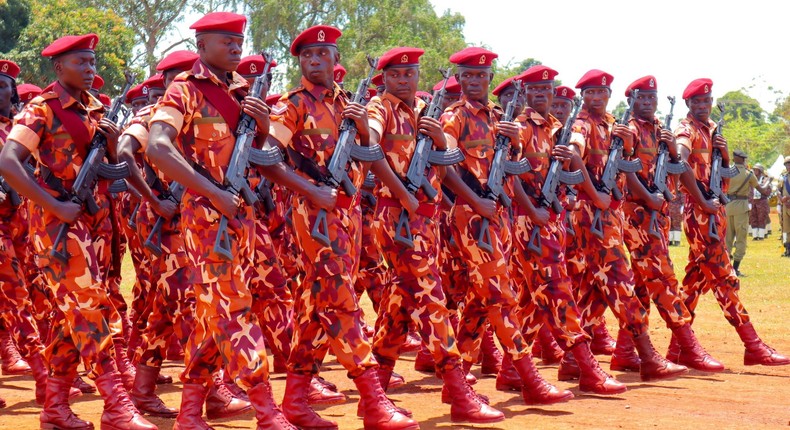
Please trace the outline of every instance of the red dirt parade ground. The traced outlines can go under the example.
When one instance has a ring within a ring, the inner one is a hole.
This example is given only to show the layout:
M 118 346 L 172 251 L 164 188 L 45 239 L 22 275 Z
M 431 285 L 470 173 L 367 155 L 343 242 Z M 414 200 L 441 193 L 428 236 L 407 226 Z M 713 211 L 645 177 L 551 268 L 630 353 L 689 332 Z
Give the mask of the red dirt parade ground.
M 574 393 L 577 397 L 569 402 L 546 406 L 525 406 L 518 393 L 495 391 L 493 377 L 480 375 L 479 366 L 471 370 L 480 381 L 473 387 L 479 392 L 490 396 L 492 405 L 506 413 L 506 420 L 492 425 L 455 425 L 450 422 L 449 406 L 440 403 L 441 382 L 435 376 L 414 371 L 415 353 L 405 354 L 395 369 L 406 378 L 407 384 L 388 393 L 395 403 L 412 411 L 422 428 L 549 429 L 613 428 L 630 429 L 656 428 L 661 429 L 786 429 L 790 427 L 790 367 L 743 366 L 743 346 L 734 329 L 726 321 L 711 294 L 706 294 L 700 302 L 694 329 L 703 346 L 726 366 L 725 372 L 712 374 L 693 371 L 675 380 L 642 382 L 636 373 L 611 372 L 630 389 L 622 395 L 607 397 L 580 393 L 576 384 L 556 381 L 557 367 L 538 364 L 541 374 L 549 381 Z M 741 270 L 750 275 L 742 279 L 741 296 L 758 332 L 766 342 L 783 354 L 790 354 L 790 337 L 787 322 L 790 312 L 790 259 L 778 257 L 781 251 L 775 232 L 767 241 L 751 241 Z M 0 376 L 0 394 L 9 405 L 0 411 L 0 429 L 39 429 L 39 406 L 33 401 L 34 385 L 32 375 L 20 376 Z M 324 417 L 338 421 L 341 429 L 362 429 L 362 422 L 356 415 L 358 393 L 340 365 L 329 355 L 322 374 L 350 398 L 345 404 L 316 408 Z M 72 401 L 72 408 L 81 418 L 92 421 L 98 430 L 103 404 L 98 394 L 89 394 Z M 159 386 L 157 391 L 168 406 L 179 407 L 181 385 L 177 378 L 184 364 L 168 361 L 162 371 L 176 380 L 175 384 Z M 665 353 L 669 340 L 669 331 L 653 309 L 650 334 L 657 349 Z M 254 414 L 250 412 L 237 418 L 210 422 L 217 429 L 254 429 Z M 688 252 L 685 246 L 672 248 L 671 253 L 679 276 L 684 267 Z M 285 374 L 273 374 L 272 382 L 276 399 L 281 400 L 285 386 Z M 148 417 L 162 429 L 172 429 L 173 420 Z M 126 265 L 124 283 L 128 291 L 132 278 L 131 265 Z M 616 336 L 615 318 L 607 311 L 609 331 Z M 597 356 L 608 372 L 610 357 Z M 373 315 L 366 296 L 362 301 L 368 315 Z

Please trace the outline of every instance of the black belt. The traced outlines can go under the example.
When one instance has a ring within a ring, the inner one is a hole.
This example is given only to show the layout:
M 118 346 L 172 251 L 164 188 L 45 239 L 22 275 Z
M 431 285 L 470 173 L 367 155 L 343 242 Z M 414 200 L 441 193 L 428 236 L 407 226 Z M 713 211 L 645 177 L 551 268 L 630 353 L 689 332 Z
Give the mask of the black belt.
M 741 196 L 731 195 L 727 195 L 727 197 L 731 200 L 747 200 L 748 198 L 748 196 Z

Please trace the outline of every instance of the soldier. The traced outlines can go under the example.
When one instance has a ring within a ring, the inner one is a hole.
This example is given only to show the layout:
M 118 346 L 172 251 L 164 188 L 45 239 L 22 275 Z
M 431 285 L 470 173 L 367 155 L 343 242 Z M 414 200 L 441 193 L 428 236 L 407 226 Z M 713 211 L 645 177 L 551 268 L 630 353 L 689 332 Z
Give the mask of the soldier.
M 784 159 L 785 172 L 780 179 L 779 192 L 780 199 L 779 202 L 779 210 L 780 224 L 782 231 L 782 240 L 785 250 L 782 256 L 785 257 L 790 257 L 790 156 L 786 156 Z
M 682 208 L 684 199 L 682 189 L 680 186 L 680 181 L 674 181 L 672 190 L 674 198 L 668 202 L 670 223 L 669 230 L 669 246 L 680 246 L 682 229 L 682 219 L 683 221 Z
M 362 330 L 361 314 L 354 286 L 354 276 L 359 264 L 361 212 L 357 195 L 350 196 L 321 184 L 337 143 L 340 122 L 345 118 L 353 121 L 357 129 L 357 137 L 363 146 L 370 144 L 366 110 L 362 105 L 349 102 L 344 91 L 333 82 L 333 71 L 340 58 L 335 41 L 343 34 L 335 27 L 319 25 L 303 31 L 292 42 L 290 51 L 299 61 L 302 77 L 300 86 L 284 95 L 273 110 L 270 143 L 287 149 L 290 162 L 309 185 L 292 200 L 292 220 L 306 274 L 303 282 L 297 287 L 294 344 L 289 360 L 283 408 L 289 419 L 300 427 L 327 429 L 337 429 L 337 423 L 322 418 L 309 407 L 307 400 L 308 386 L 323 358 L 322 345 L 328 341 L 338 360 L 347 370 L 359 391 L 365 429 L 416 429 L 418 424 L 400 412 L 384 394 L 369 343 Z M 324 233 L 329 237 L 329 246 L 311 236 L 320 209 L 326 210 L 326 226 Z M 359 188 L 364 180 L 365 166 L 353 161 L 348 173 L 355 188 Z M 329 203 L 318 196 L 330 192 Z
M 759 185 L 763 189 L 752 188 L 752 194 L 750 199 L 751 207 L 749 221 L 750 226 L 753 231 L 753 240 L 764 240 L 767 234 L 767 227 L 769 223 L 770 206 L 768 201 L 771 194 L 771 178 L 765 174 L 765 168 L 761 163 L 756 163 L 753 167 L 753 171 Z
M 682 93 L 689 112 L 674 132 L 682 160 L 690 165 L 690 169 L 681 175 L 681 181 L 686 193 L 684 217 L 684 230 L 689 243 L 689 261 L 685 269 L 686 274 L 683 280 L 683 299 L 693 318 L 699 298 L 706 291 L 712 291 L 728 322 L 734 326 L 745 346 L 744 365 L 790 365 L 790 358 L 781 355 L 760 340 L 738 295 L 740 283 L 731 263 L 725 244 L 720 240 L 709 235 L 710 222 L 715 222 L 719 232 L 725 231 L 726 227 L 724 208 L 717 199 L 708 200 L 703 193 L 707 192 L 710 181 L 712 150 L 718 148 L 722 157 L 722 166 L 726 167 L 730 162 L 726 139 L 720 133 L 716 133 L 716 124 L 709 119 L 713 102 L 711 90 L 713 83 L 710 79 L 702 78 L 691 82 Z M 667 356 L 677 363 L 685 352 L 674 337 Z
M 580 157 L 572 157 L 571 169 L 581 169 L 582 173 L 589 176 L 592 182 L 584 181 L 578 195 L 579 207 L 573 213 L 576 234 L 571 252 L 573 262 L 569 267 L 574 284 L 578 286 L 579 303 L 584 323 L 588 326 L 609 307 L 617 317 L 622 328 L 626 328 L 632 335 L 640 360 L 640 377 L 644 380 L 670 378 L 687 371 L 686 366 L 679 366 L 667 361 L 656 352 L 650 340 L 645 310 L 634 293 L 634 280 L 623 242 L 623 214 L 618 202 L 612 200 L 610 193 L 598 191 L 606 164 L 612 139 L 616 137 L 624 140 L 624 153 L 632 153 L 634 136 L 627 125 L 616 123 L 614 117 L 605 110 L 611 94 L 612 75 L 593 68 L 582 77 L 575 87 L 580 88 L 584 103 L 572 130 L 571 145 Z M 576 369 L 567 353 L 561 363 L 559 371 L 561 380 L 575 376 Z M 597 235 L 593 231 L 595 215 L 600 215 L 600 230 Z M 618 186 L 622 189 L 624 178 L 620 177 Z
M 254 246 L 253 208 L 241 205 L 240 199 L 222 186 L 234 146 L 233 125 L 244 111 L 257 124 L 256 146 L 262 145 L 268 133 L 268 106 L 258 97 L 246 97 L 239 103 L 240 96 L 247 93 L 248 83 L 235 71 L 240 60 L 246 20 L 244 16 L 226 12 L 214 12 L 204 16 L 190 26 L 196 33 L 196 41 L 200 58 L 190 71 L 178 75 L 155 108 L 150 121 L 149 146 L 146 153 L 163 174 L 179 182 L 187 189 L 182 196 L 180 228 L 183 232 L 187 256 L 193 269 L 197 326 L 187 344 L 186 366 L 181 378 L 184 383 L 181 408 L 174 428 L 209 428 L 200 415 L 212 376 L 224 364 L 232 377 L 248 390 L 248 396 L 255 410 L 258 428 L 293 429 L 273 400 L 269 379 L 263 332 L 251 316 L 251 296 L 245 270 L 252 262 Z M 222 216 L 227 217 L 231 262 L 210 249 L 218 233 L 214 223 Z
M 105 402 L 101 421 L 103 428 L 124 429 L 154 429 L 158 428 L 142 417 L 131 402 L 123 385 L 114 358 L 116 354 L 111 337 L 116 328 L 120 328 L 120 320 L 104 286 L 104 276 L 110 262 L 109 245 L 112 229 L 109 218 L 110 202 L 100 189 L 93 192 L 99 209 L 94 215 L 82 212 L 81 205 L 73 202 L 62 192 L 70 189 L 85 158 L 94 133 L 101 133 L 107 140 L 108 157 L 113 161 L 118 134 L 117 126 L 102 116 L 104 108 L 88 91 L 95 76 L 95 48 L 99 38 L 94 34 L 61 37 L 43 50 L 42 55 L 51 59 L 58 80 L 27 105 L 16 121 L 0 156 L 2 174 L 16 190 L 30 199 L 30 233 L 38 265 L 48 269 L 43 272 L 45 281 L 53 293 L 58 312 L 52 322 L 52 338 L 45 352 L 50 368 L 44 407 L 40 417 L 42 427 L 54 427 L 75 429 L 92 429 L 93 425 L 76 417 L 68 406 L 68 393 L 77 373 L 77 365 L 81 360 L 95 382 Z M 61 223 L 67 223 L 69 233 L 66 242 L 68 261 L 64 264 L 49 255 Z M 49 170 L 54 180 L 38 182 L 29 176 L 22 163 L 33 153 L 41 166 Z
M 654 181 L 657 157 L 661 141 L 666 145 L 670 157 L 675 163 L 679 160 L 674 135 L 655 116 L 658 102 L 657 83 L 655 77 L 649 75 L 633 81 L 627 88 L 625 97 L 634 98 L 634 91 L 638 91 L 634 101 L 633 116 L 628 124 L 635 136 L 634 147 L 635 157 L 641 160 L 642 168 L 638 173 L 627 173 L 627 187 L 626 200 L 623 204 L 623 213 L 625 217 L 624 241 L 629 251 L 634 275 L 635 292 L 645 310 L 649 313 L 651 299 L 655 304 L 659 314 L 683 347 L 684 354 L 681 364 L 700 371 L 717 372 L 724 370 L 724 366 L 708 354 L 699 343 L 691 328 L 691 316 L 680 297 L 679 286 L 669 254 L 667 241 L 668 221 L 667 215 L 668 205 Z M 640 359 L 634 351 L 633 339 L 627 330 L 619 329 L 617 347 L 612 355 L 611 370 L 639 371 Z M 669 182 L 675 182 L 675 177 L 668 178 Z
M 511 147 L 519 148 L 519 125 L 513 122 L 500 121 L 504 111 L 488 98 L 488 87 L 493 75 L 491 68 L 492 62 L 498 55 L 482 48 L 470 47 L 451 55 L 450 61 L 456 65 L 456 77 L 462 88 L 463 95 L 460 100 L 446 109 L 441 119 L 448 147 L 459 147 L 466 159 L 457 166 L 460 176 L 449 169 L 445 177 L 446 184 L 456 193 L 456 203 L 450 214 L 454 238 L 469 268 L 469 288 L 466 292 L 457 335 L 459 347 L 467 370 L 479 353 L 485 322 L 489 321 L 503 348 L 510 356 L 523 384 L 522 396 L 525 403 L 553 403 L 567 400 L 573 396 L 569 391 L 558 389 L 541 378 L 534 366 L 527 344 L 520 331 L 516 311 L 517 301 L 507 272 L 511 240 L 509 213 L 501 205 L 485 196 L 483 187 L 487 186 L 489 171 L 492 167 L 495 142 L 499 134 L 510 139 Z M 483 235 L 490 238 L 490 250 L 483 249 L 477 241 Z M 510 177 L 504 180 L 508 193 L 512 194 Z M 489 221 L 488 232 L 483 231 L 485 217 Z M 511 157 L 511 150 L 507 148 L 507 158 Z
M 590 351 L 589 338 L 581 328 L 579 311 L 565 261 L 565 210 L 558 213 L 539 204 L 539 197 L 553 158 L 565 164 L 575 155 L 570 147 L 556 144 L 562 124 L 549 113 L 554 93 L 553 82 L 558 72 L 544 65 L 536 65 L 514 78 L 526 85 L 526 108 L 517 119 L 521 126 L 522 156 L 528 160 L 533 170 L 520 176 L 515 183 L 514 228 L 514 250 L 511 259 L 511 274 L 514 284 L 519 286 L 519 316 L 525 339 L 533 343 L 540 327 L 545 327 L 559 338 L 564 351 L 572 351 L 580 362 L 580 390 L 602 394 L 616 394 L 626 391 L 626 387 L 604 372 Z M 497 390 L 517 389 L 521 383 L 513 374 L 508 355 L 496 380 Z M 532 242 L 534 230 L 538 229 L 536 242 Z M 559 198 L 562 198 L 562 190 L 558 188 Z
M 484 403 L 467 383 L 451 327 L 438 272 L 438 224 L 435 220 L 439 195 L 430 198 L 420 189 L 411 196 L 410 207 L 405 207 L 397 196 L 409 194 L 400 179 L 406 176 L 417 146 L 417 137 L 425 134 L 440 151 L 446 149 L 446 141 L 439 120 L 421 115 L 426 109 L 425 102 L 415 96 L 419 79 L 419 59 L 425 51 L 417 48 L 399 47 L 386 52 L 379 58 L 378 69 L 383 71 L 386 90 L 384 94 L 371 100 L 367 107 L 372 143 L 380 143 L 386 158 L 373 163 L 373 170 L 383 181 L 376 187 L 377 205 L 376 213 L 378 245 L 393 273 L 392 281 L 384 292 L 380 312 L 380 320 L 373 343 L 373 353 L 380 365 L 380 380 L 388 381 L 413 321 L 432 353 L 436 367 L 444 382 L 442 401 L 451 403 L 451 421 L 456 422 L 489 423 L 502 421 L 505 415 Z M 433 169 L 421 173 L 438 192 L 443 169 Z M 406 228 L 411 236 L 413 247 L 405 247 L 395 239 Z M 409 222 L 403 227 L 398 225 L 403 210 L 409 212 Z
M 734 164 L 738 171 L 738 175 L 730 179 L 727 194 L 729 201 L 725 206 L 725 211 L 727 219 L 726 240 L 726 248 L 732 262 L 732 266 L 737 276 L 745 276 L 739 270 L 740 264 L 746 253 L 750 211 L 748 199 L 752 188 L 762 193 L 770 193 L 770 187 L 761 186 L 755 174 L 745 166 L 745 161 L 749 156 L 741 150 L 735 150 L 733 154 Z M 734 245 L 735 251 L 731 252 Z
M 126 96 L 125 103 L 129 105 L 131 109 L 133 114 L 135 114 L 141 109 L 149 104 L 148 100 L 149 98 L 148 94 L 149 88 L 142 83 L 133 87 L 128 91 Z

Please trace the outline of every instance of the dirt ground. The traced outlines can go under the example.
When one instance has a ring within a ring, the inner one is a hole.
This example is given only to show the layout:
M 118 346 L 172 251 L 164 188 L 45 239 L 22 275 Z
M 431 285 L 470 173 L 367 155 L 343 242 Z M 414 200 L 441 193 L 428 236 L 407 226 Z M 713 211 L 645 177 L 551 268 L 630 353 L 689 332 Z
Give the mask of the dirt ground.
M 727 366 L 726 372 L 711 375 L 694 371 L 678 379 L 644 383 L 633 373 L 612 372 L 630 388 L 625 394 L 610 397 L 582 394 L 574 383 L 556 382 L 556 366 L 538 366 L 542 375 L 557 386 L 570 389 L 577 397 L 568 402 L 550 406 L 525 406 L 517 394 L 495 391 L 493 377 L 481 377 L 478 366 L 472 371 L 480 379 L 474 389 L 491 397 L 491 405 L 505 412 L 507 419 L 494 425 L 454 425 L 450 422 L 449 405 L 440 404 L 441 383 L 435 377 L 413 371 L 414 353 L 404 355 L 395 369 L 408 380 L 405 386 L 391 391 L 389 395 L 399 405 L 411 410 L 423 429 L 439 428 L 542 429 L 611 428 L 642 429 L 647 428 L 722 429 L 739 428 L 790 428 L 790 366 L 779 367 L 743 366 L 743 346 L 735 331 L 725 320 L 712 295 L 706 294 L 700 302 L 695 323 L 695 331 L 708 351 Z M 790 354 L 790 332 L 785 324 L 790 313 L 790 259 L 778 258 L 779 250 L 778 241 L 751 242 L 747 259 L 741 269 L 750 275 L 742 280 L 741 296 L 760 335 L 772 346 L 785 354 Z M 38 414 L 40 410 L 33 400 L 33 381 L 31 376 L 0 376 L 0 395 L 9 403 L 5 409 L 0 409 L 0 429 L 26 430 L 39 428 Z M 355 415 L 358 393 L 340 365 L 330 355 L 323 376 L 336 383 L 348 397 L 346 404 L 316 408 L 323 416 L 338 421 L 341 429 L 362 429 L 362 422 Z M 99 428 L 102 406 L 100 396 L 93 394 L 77 398 L 72 407 L 81 418 L 90 420 Z M 668 344 L 669 332 L 653 310 L 650 334 L 658 350 L 664 353 Z M 249 413 L 239 418 L 210 423 L 217 429 L 255 429 L 253 413 Z M 168 405 L 179 406 L 181 383 L 159 386 L 158 392 Z M 281 400 L 285 384 L 285 375 L 272 375 L 275 398 Z M 672 254 L 678 273 L 682 270 L 686 249 L 674 248 Z M 177 379 L 182 366 L 174 362 L 166 362 L 163 372 Z M 151 418 L 162 430 L 170 430 L 173 420 Z M 609 329 L 616 337 L 615 318 L 607 313 Z M 605 370 L 609 368 L 609 357 L 598 356 Z M 362 304 L 369 310 L 369 301 Z

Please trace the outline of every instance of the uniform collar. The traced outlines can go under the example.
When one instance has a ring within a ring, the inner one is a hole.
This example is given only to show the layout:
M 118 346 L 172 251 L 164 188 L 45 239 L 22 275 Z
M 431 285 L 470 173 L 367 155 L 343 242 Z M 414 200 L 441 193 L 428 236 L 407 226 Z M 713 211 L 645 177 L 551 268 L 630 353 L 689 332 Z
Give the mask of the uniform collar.
M 207 79 L 223 88 L 227 88 L 230 93 L 238 89 L 248 87 L 248 83 L 242 76 L 235 72 L 228 72 L 229 74 L 230 86 L 224 82 L 206 66 L 202 59 L 198 59 L 188 73 L 198 79 Z
M 415 105 L 411 107 L 407 106 L 405 102 L 396 96 L 385 92 L 380 98 L 383 100 L 387 100 L 394 105 L 399 109 L 410 110 L 416 113 L 420 112 L 424 109 L 426 105 L 425 101 L 418 97 L 415 97 Z
M 306 77 L 302 76 L 301 83 L 304 88 L 308 92 L 317 100 L 322 100 L 327 97 L 332 99 L 333 101 L 341 94 L 343 94 L 343 90 L 337 84 L 333 82 L 332 87 L 328 88 L 322 85 L 318 85 L 313 83 L 309 81 Z
M 482 109 L 488 112 L 492 111 L 499 106 L 489 99 L 487 105 L 483 105 L 483 104 L 477 101 L 470 100 L 465 96 L 463 96 L 464 105 L 474 114 L 477 115 Z
M 81 100 L 77 100 L 68 93 L 58 80 L 53 84 L 52 91 L 56 94 L 63 109 L 67 109 L 73 105 L 76 105 L 78 109 L 83 109 L 89 112 L 96 111 L 103 111 L 105 106 L 95 97 L 88 92 L 84 90 L 80 92 L 80 96 Z

